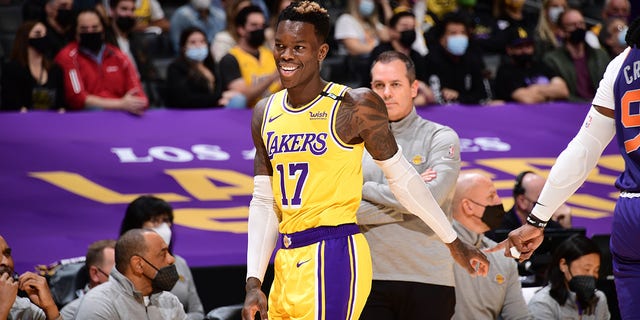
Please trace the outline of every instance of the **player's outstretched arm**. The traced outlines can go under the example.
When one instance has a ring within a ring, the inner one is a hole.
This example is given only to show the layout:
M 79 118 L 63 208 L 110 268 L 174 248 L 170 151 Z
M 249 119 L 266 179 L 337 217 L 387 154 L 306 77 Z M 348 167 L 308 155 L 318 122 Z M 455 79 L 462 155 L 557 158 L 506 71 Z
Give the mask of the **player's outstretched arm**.
M 457 240 L 457 235 L 450 223 L 417 171 L 404 157 L 389 128 L 387 111 L 382 99 L 369 89 L 361 88 L 353 90 L 346 94 L 343 107 L 338 114 L 337 123 L 338 133 L 343 140 L 353 143 L 363 141 L 367 150 L 383 171 L 389 183 L 390 188 L 394 195 L 403 206 L 426 223 L 440 238 L 443 242 L 447 243 L 454 257 L 458 263 L 472 274 L 486 275 L 489 266 L 489 262 L 482 252 Z M 477 264 L 477 268 L 471 267 Z

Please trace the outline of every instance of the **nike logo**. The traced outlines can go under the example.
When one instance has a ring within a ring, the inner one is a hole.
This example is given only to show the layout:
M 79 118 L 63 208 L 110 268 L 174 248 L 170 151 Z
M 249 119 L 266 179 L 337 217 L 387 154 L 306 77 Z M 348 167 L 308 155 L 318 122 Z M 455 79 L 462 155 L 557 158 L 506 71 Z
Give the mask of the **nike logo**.
M 308 259 L 306 260 L 297 262 L 296 266 L 299 268 L 300 266 L 310 261 L 312 259 Z
M 274 117 L 269 118 L 268 121 L 270 123 L 278 118 L 284 114 L 282 113 Z

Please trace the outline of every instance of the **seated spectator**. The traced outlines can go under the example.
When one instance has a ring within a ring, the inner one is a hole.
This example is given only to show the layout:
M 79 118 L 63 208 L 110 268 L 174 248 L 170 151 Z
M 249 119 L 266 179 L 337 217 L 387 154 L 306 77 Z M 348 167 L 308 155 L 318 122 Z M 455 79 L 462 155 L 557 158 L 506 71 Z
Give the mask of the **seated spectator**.
M 73 25 L 76 13 L 73 9 L 73 0 L 47 0 L 44 9 L 46 14 L 46 18 L 43 22 L 47 29 L 47 33 L 52 43 L 52 48 L 50 53 L 48 53 L 49 58 L 54 58 L 61 49 L 73 40 L 73 33 L 74 35 Z
M 534 15 L 526 13 L 523 9 L 526 0 L 498 0 L 494 2 L 494 8 L 495 24 L 488 39 L 484 40 L 479 40 L 478 43 L 483 51 L 483 53 L 504 54 L 504 50 L 507 40 L 507 34 L 506 30 L 510 27 L 519 27 L 524 29 L 529 33 L 533 33 L 537 22 Z
M 1 94 L 1 100 L 0 105 L 3 110 L 18 110 L 23 111 L 35 109 L 45 110 L 50 109 L 59 109 L 65 107 L 62 71 L 58 65 L 50 61 L 46 54 L 52 49 L 51 40 L 47 35 L 47 30 L 42 22 L 28 21 L 20 26 L 16 33 L 9 61 L 3 66 L 0 80 Z
M 526 219 L 536 204 L 546 180 L 545 178 L 531 171 L 523 171 L 517 175 L 515 181 L 512 193 L 514 202 L 513 207 L 507 212 L 502 221 L 502 223 L 498 229 L 509 230 L 514 230 L 526 223 Z M 545 228 L 561 229 L 565 226 L 571 228 L 571 209 L 564 203 L 556 212 Z M 493 237 L 493 234 L 487 232 L 487 236 Z
M 577 235 L 566 240 L 555 249 L 552 258 L 547 274 L 548 278 L 548 284 L 536 293 L 529 302 L 528 307 L 536 319 L 584 319 L 607 320 L 611 317 L 607 303 L 607 299 L 603 292 L 596 289 L 596 284 L 599 273 L 601 254 L 595 242 L 583 236 Z
M 569 101 L 591 101 L 595 94 L 595 90 L 610 60 L 609 56 L 603 49 L 595 49 L 585 43 L 586 25 L 584 19 L 580 11 L 573 9 L 569 9 L 560 15 L 559 22 L 563 39 L 563 46 L 555 49 L 544 56 L 543 61 L 557 74 L 563 78 L 569 89 Z
M 58 320 L 62 319 L 58 309 L 52 296 L 45 278 L 32 272 L 26 272 L 19 276 L 14 272 L 14 262 L 12 256 L 12 250 L 4 239 L 0 234 L 0 319 Z M 17 297 L 18 290 L 22 290 L 26 293 L 27 297 Z
M 373 49 L 382 41 L 389 41 L 389 33 L 388 29 L 380 20 L 377 11 L 375 0 L 356 0 L 354 1 L 349 1 L 347 11 L 339 16 L 335 23 L 334 30 L 334 37 L 339 43 L 339 55 L 348 56 L 347 66 L 350 70 L 345 70 L 350 76 L 353 86 L 359 86 L 365 81 L 370 70 L 370 55 Z
M 436 103 L 441 104 L 455 103 L 470 104 L 481 104 L 488 98 L 483 73 L 485 67 L 480 54 L 469 46 L 469 25 L 464 15 L 456 13 L 446 15 L 436 31 L 438 42 L 432 44 L 429 49 L 429 53 L 426 57 L 426 62 L 429 79 L 429 84 L 434 95 Z
M 139 115 L 143 114 L 148 105 L 148 100 L 143 90 L 137 73 L 128 57 L 113 45 L 105 43 L 104 27 L 98 13 L 94 10 L 85 10 L 78 15 L 75 30 L 77 39 L 69 44 L 58 53 L 55 60 L 64 70 L 65 95 L 68 106 L 73 110 L 94 109 L 121 110 Z
M 85 287 L 80 293 L 79 297 L 65 305 L 60 311 L 63 319 L 74 319 L 79 306 L 82 300 L 82 296 L 95 287 L 105 282 L 109 281 L 110 274 L 115 264 L 115 240 L 99 240 L 90 245 L 86 254 L 85 261 L 85 266 L 89 281 Z
M 136 24 L 134 27 L 134 31 L 142 32 L 146 31 L 160 34 L 169 32 L 170 24 L 168 20 L 165 16 L 163 8 L 158 0 L 136 0 L 134 13 L 136 18 Z M 154 31 L 158 29 L 162 32 Z
M 624 19 L 616 18 L 610 18 L 604 22 L 604 26 L 599 34 L 599 41 L 603 49 L 608 52 L 611 59 L 612 59 L 621 53 L 627 46 L 625 39 L 627 33 L 628 27 Z
M 238 45 L 232 48 L 226 56 L 219 63 L 223 90 L 229 90 L 242 93 L 246 97 L 247 103 L 246 107 L 252 108 L 260 99 L 278 91 L 281 87 L 273 53 L 264 45 L 266 24 L 265 15 L 259 7 L 252 5 L 240 10 L 234 21 L 239 38 Z
M 226 28 L 215 35 L 211 45 L 211 51 L 215 62 L 217 63 L 228 53 L 230 49 L 237 45 L 238 37 L 235 21 L 237 15 L 240 10 L 251 5 L 251 1 L 247 0 L 227 0 L 225 9 L 226 17 Z
M 542 8 L 540 12 L 534 35 L 535 53 L 536 60 L 542 60 L 542 57 L 547 53 L 562 45 L 562 41 L 561 30 L 559 24 L 559 17 L 568 7 L 567 0 L 543 0 L 542 4 Z
M 206 40 L 209 44 L 218 32 L 224 30 L 226 23 L 226 18 L 225 11 L 218 7 L 212 5 L 211 0 L 190 0 L 190 2 L 181 6 L 172 14 L 170 22 L 170 33 L 171 43 L 175 52 L 180 52 L 180 47 L 179 42 L 182 32 L 189 27 L 196 27 L 204 31 L 206 36 Z
M 611 19 L 621 19 L 626 24 L 630 22 L 629 19 L 631 12 L 631 2 L 628 0 L 606 0 L 602 9 L 601 14 L 601 23 L 596 24 L 590 29 L 595 35 L 599 37 L 600 33 L 605 27 L 604 23 Z
M 487 277 L 471 277 L 467 271 L 458 265 L 454 266 L 456 300 L 454 319 L 532 319 L 523 296 L 516 262 L 512 259 L 506 258 L 502 252 L 494 252 L 486 255 L 491 264 Z M 475 173 L 463 174 L 458 178 L 452 203 L 453 226 L 462 241 L 475 246 L 480 249 L 493 248 L 497 243 L 483 236 L 484 232 L 497 228 L 500 224 L 504 211 L 501 200 L 491 179 L 483 175 Z
M 122 236 L 132 229 L 141 228 L 151 229 L 157 232 L 169 247 L 169 251 L 167 255 L 171 256 L 175 263 L 179 280 L 162 290 L 169 291 L 177 297 L 187 315 L 188 320 L 204 319 L 204 312 L 202 304 L 197 292 L 193 277 L 186 261 L 181 257 L 176 255 L 172 257 L 171 252 L 172 240 L 173 209 L 166 201 L 149 195 L 145 195 L 139 197 L 130 203 L 128 206 L 120 228 L 120 235 Z M 116 258 L 116 266 L 119 260 Z M 118 254 L 116 249 L 116 257 Z
M 168 291 L 180 279 L 174 263 L 175 259 L 169 252 L 168 246 L 160 235 L 152 230 L 142 229 L 133 229 L 120 236 L 116 244 L 115 251 L 115 267 L 111 272 L 109 281 L 90 290 L 82 299 L 76 315 L 76 319 L 188 319 L 177 297 Z
M 411 47 L 416 40 L 417 35 L 416 28 L 416 22 L 414 14 L 409 11 L 401 11 L 393 15 L 389 22 L 390 42 L 382 42 L 372 50 L 369 66 L 382 52 L 395 50 L 409 56 L 414 63 L 419 87 L 418 94 L 414 100 L 415 105 L 420 106 L 435 103 L 432 91 L 426 84 L 428 80 L 426 66 L 425 57 Z M 371 83 L 371 76 L 369 72 L 366 82 L 363 85 Z
M 544 102 L 554 100 L 567 99 L 569 92 L 567 86 L 563 79 L 558 76 L 544 64 L 535 60 L 534 43 L 533 39 L 522 27 L 508 28 L 509 37 L 506 48 L 507 57 L 504 58 L 498 70 L 495 81 L 496 98 L 502 100 L 513 101 L 527 104 Z
M 209 45 L 203 31 L 196 27 L 189 27 L 183 31 L 179 41 L 180 45 L 179 56 L 168 66 L 167 87 L 167 108 L 210 108 L 223 106 L 227 104 L 230 98 L 239 93 L 231 91 L 222 92 L 221 83 L 215 68 L 214 62 L 209 52 Z
M 135 0 L 109 0 L 110 11 L 109 9 L 111 25 L 106 31 L 106 42 L 119 48 L 129 59 L 135 68 L 139 71 L 138 64 L 138 60 L 133 52 L 134 50 L 131 45 L 130 38 L 131 33 L 136 22 L 136 18 L 134 14 L 135 6 Z

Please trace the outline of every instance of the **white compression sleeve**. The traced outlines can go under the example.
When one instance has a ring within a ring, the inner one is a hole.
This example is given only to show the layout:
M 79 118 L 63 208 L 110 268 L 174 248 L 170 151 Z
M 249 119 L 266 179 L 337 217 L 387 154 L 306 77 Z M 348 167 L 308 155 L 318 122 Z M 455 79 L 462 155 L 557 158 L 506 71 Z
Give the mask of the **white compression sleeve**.
M 542 221 L 548 221 L 554 213 L 584 182 L 592 169 L 596 166 L 600 156 L 615 134 L 615 123 L 613 119 L 602 114 L 592 107 L 588 113 L 580 130 L 564 151 L 559 155 L 549 174 L 549 176 L 536 205 L 532 211 L 533 215 Z
M 271 182 L 271 177 L 264 175 L 254 176 L 254 190 L 252 199 L 250 203 L 248 223 L 247 266 L 247 278 L 252 277 L 258 278 L 262 282 L 272 254 L 277 242 L 278 232 L 278 218 L 274 209 L 274 200 Z
M 453 229 L 451 224 L 424 182 L 420 177 L 418 173 L 402 154 L 402 150 L 399 145 L 399 151 L 389 159 L 381 161 L 375 160 L 376 164 L 382 169 L 389 183 L 389 186 L 394 195 L 405 208 L 425 222 L 440 238 L 444 243 L 451 243 L 457 238 L 457 234 Z

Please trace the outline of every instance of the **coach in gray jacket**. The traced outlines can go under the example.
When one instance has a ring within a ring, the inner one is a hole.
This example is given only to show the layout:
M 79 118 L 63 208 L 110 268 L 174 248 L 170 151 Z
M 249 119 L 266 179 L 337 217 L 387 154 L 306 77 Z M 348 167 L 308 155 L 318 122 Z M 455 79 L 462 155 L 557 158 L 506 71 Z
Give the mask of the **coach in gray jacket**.
M 75 319 L 188 319 L 177 297 L 169 292 L 179 278 L 174 264 L 175 260 L 168 250 L 168 246 L 159 234 L 152 230 L 142 229 L 132 229 L 121 236 L 116 244 L 115 253 L 115 267 L 111 272 L 109 281 L 91 290 L 83 297 Z
M 523 296 L 516 263 L 513 259 L 504 257 L 502 251 L 486 254 L 491 266 L 487 277 L 471 277 L 466 270 L 461 268 L 457 265 L 454 266 L 456 302 L 454 319 L 464 320 L 468 319 L 485 320 L 503 319 L 508 320 L 532 319 Z M 484 232 L 499 226 L 505 213 L 501 200 L 491 179 L 483 175 L 475 173 L 461 174 L 457 182 L 452 203 L 453 226 L 462 241 L 482 249 L 493 247 L 497 243 L 484 236 Z

